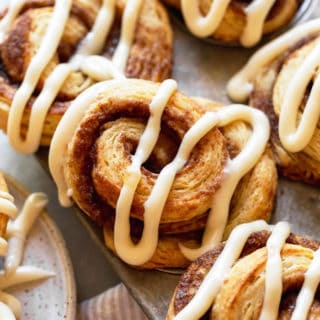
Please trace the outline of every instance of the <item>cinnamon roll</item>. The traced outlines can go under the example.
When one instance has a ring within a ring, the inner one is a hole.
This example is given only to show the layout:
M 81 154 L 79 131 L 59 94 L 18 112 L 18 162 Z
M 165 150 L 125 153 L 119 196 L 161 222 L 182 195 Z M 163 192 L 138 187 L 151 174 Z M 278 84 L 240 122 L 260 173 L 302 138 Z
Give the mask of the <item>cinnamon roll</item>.
M 320 135 L 320 107 L 318 93 L 319 77 L 318 72 L 320 57 L 319 33 L 320 29 L 320 20 L 316 19 L 297 27 L 268 44 L 253 55 L 247 64 L 228 84 L 228 91 L 231 98 L 237 101 L 244 101 L 249 97 L 252 106 L 265 112 L 268 116 L 272 126 L 271 140 L 277 163 L 282 174 L 288 178 L 314 184 L 320 184 L 320 155 L 319 151 Z
M 57 185 L 61 204 L 67 206 L 72 204 L 72 200 L 99 225 L 103 226 L 106 245 L 128 264 L 141 268 L 184 267 L 192 260 L 227 236 L 234 227 L 240 223 L 257 219 L 268 220 L 273 207 L 277 178 L 273 156 L 267 144 L 269 137 L 269 123 L 262 112 L 242 105 L 224 106 L 202 99 L 192 99 L 177 91 L 177 84 L 171 79 L 159 84 L 148 81 L 127 79 L 103 82 L 95 85 L 80 95 L 72 104 L 61 121 L 52 140 L 49 156 L 50 171 Z
M 228 240 L 203 255 L 190 265 L 186 272 L 181 277 L 173 295 L 166 320 L 199 319 L 291 319 L 298 320 L 319 318 L 320 314 L 319 290 L 320 274 L 320 242 L 290 233 L 290 226 L 285 222 L 280 222 L 274 226 L 270 226 L 263 221 L 257 221 L 251 223 L 240 225 L 233 230 Z
M 1 63 L 0 86 L 0 128 L 7 131 L 10 141 L 14 148 L 23 153 L 34 153 L 40 144 L 48 146 L 58 122 L 72 101 L 83 91 L 96 82 L 113 78 L 138 78 L 162 81 L 170 75 L 172 64 L 172 32 L 166 11 L 158 0 L 110 0 L 96 0 L 92 1 L 74 0 L 12 0 L 3 12 L 0 22 L 0 53 Z
M 211 37 L 227 43 L 239 43 L 245 47 L 249 47 L 253 46 L 259 42 L 263 35 L 272 33 L 280 29 L 290 22 L 297 12 L 302 4 L 304 0 L 254 0 L 250 1 L 232 0 L 224 0 L 220 1 L 216 0 L 164 0 L 165 3 L 181 11 L 186 24 L 191 33 L 198 37 Z

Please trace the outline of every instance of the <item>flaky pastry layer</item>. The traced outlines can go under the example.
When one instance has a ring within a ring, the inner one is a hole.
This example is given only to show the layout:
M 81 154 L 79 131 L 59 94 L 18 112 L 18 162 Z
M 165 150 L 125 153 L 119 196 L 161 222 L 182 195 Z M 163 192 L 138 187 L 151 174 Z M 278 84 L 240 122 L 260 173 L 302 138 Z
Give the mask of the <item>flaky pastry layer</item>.
M 211 308 L 203 318 L 232 320 L 230 319 L 259 319 L 260 312 L 262 307 L 265 287 L 265 266 L 267 258 L 267 251 L 265 246 L 270 234 L 265 231 L 261 231 L 252 234 L 247 241 L 240 258 L 233 266 L 228 276 L 224 282 Z M 297 296 L 304 280 L 304 274 L 307 270 L 313 258 L 313 252 L 319 248 L 319 242 L 297 235 L 291 234 L 288 239 L 281 252 L 283 275 L 283 293 L 279 311 L 278 319 L 290 319 L 293 312 Z M 190 266 L 180 279 L 173 295 L 166 320 L 170 320 L 189 303 L 194 296 L 201 284 L 204 278 L 209 271 L 224 248 L 224 244 L 221 244 L 213 250 L 206 253 L 195 261 Z M 320 315 L 320 302 L 317 294 L 308 314 L 308 319 L 317 319 Z

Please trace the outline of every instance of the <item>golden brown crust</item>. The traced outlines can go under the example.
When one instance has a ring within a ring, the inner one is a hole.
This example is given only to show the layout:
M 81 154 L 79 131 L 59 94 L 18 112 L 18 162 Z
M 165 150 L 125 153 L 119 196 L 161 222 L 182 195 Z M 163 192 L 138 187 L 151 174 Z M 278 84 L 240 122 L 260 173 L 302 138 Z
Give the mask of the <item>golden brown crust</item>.
M 230 274 L 223 285 L 215 300 L 211 313 L 212 319 L 258 319 L 259 314 L 261 309 L 264 290 L 264 271 L 266 260 L 266 250 L 265 246 L 270 233 L 263 231 L 251 234 L 242 252 L 241 257 L 233 266 Z M 312 259 L 312 251 L 317 250 L 320 246 L 319 242 L 294 234 L 290 234 L 286 244 L 283 248 L 281 253 L 283 264 L 284 273 L 283 280 L 283 295 L 279 312 L 279 319 L 287 319 L 292 313 L 297 293 L 303 282 L 304 274 Z M 224 244 L 220 244 L 213 250 L 206 253 L 191 264 L 187 270 L 182 276 L 176 288 L 168 310 L 167 320 L 170 320 L 189 303 L 197 291 L 206 275 L 224 248 Z M 319 301 L 316 297 L 307 319 L 312 319 L 319 314 Z M 252 308 L 245 308 L 244 304 L 249 305 L 251 302 Z
M 226 42 L 239 42 L 246 23 L 246 17 L 245 10 L 251 1 L 232 0 L 227 8 L 226 12 L 222 21 L 217 29 L 211 37 Z M 269 34 L 278 30 L 290 22 L 290 21 L 294 16 L 303 0 L 277 0 L 274 5 L 269 14 L 264 25 L 263 34 Z M 200 8 L 203 15 L 207 14 L 213 0 L 200 0 Z M 163 0 L 164 3 L 179 10 L 181 9 L 181 0 Z
M 271 139 L 272 146 L 281 174 L 293 180 L 298 180 L 317 185 L 320 183 L 320 155 L 319 151 L 320 139 L 320 121 L 319 121 L 312 139 L 306 148 L 299 152 L 294 153 L 288 152 L 282 145 L 278 133 L 278 122 L 283 98 L 292 75 L 310 51 L 319 40 L 319 38 L 314 39 L 306 38 L 297 43 L 287 52 L 259 71 L 254 81 L 254 90 L 250 98 L 250 104 L 255 107 L 265 112 L 269 118 L 272 130 Z M 309 88 L 305 94 L 305 98 L 299 109 L 298 122 L 304 109 L 309 92 Z
M 4 237 L 4 236 L 6 232 L 7 224 L 8 220 L 8 216 L 5 214 L 0 212 L 0 237 Z M 4 192 L 8 192 L 8 187 L 6 183 L 5 179 L 2 173 L 0 171 L 0 191 Z
M 87 111 L 69 145 L 64 171 L 69 186 L 73 191 L 73 198 L 80 208 L 105 227 L 105 237 L 107 246 L 114 251 L 112 231 L 114 223 L 115 208 L 131 156 L 134 152 L 149 116 L 149 104 L 159 88 L 159 84 L 141 80 L 130 80 L 125 86 L 121 85 L 104 90 Z M 215 192 L 220 187 L 223 167 L 228 156 L 234 157 L 240 151 L 250 135 L 250 129 L 243 123 L 235 123 L 222 130 L 214 129 L 199 142 L 194 149 L 187 164 L 177 175 L 168 197 L 161 219 L 159 232 L 160 242 L 154 257 L 140 268 L 185 267 L 189 263 L 179 250 L 178 243 L 188 240 L 193 245 L 199 242 Z M 143 205 L 149 195 L 161 169 L 174 158 L 181 140 L 185 133 L 200 117 L 207 110 L 223 107 L 207 100 L 194 100 L 177 91 L 170 99 L 163 113 L 160 137 L 150 159 L 142 166 L 142 177 L 134 197 L 131 215 L 131 233 L 134 239 L 140 239 L 143 227 Z M 260 219 L 269 219 L 273 206 L 277 181 L 275 163 L 272 154 L 268 148 L 255 168 L 244 177 L 237 188 L 231 205 L 230 217 L 224 237 L 227 237 L 232 228 L 240 223 Z
M 154 254 L 150 260 L 142 265 L 136 266 L 136 268 L 141 269 L 150 269 L 173 268 L 186 268 L 191 262 L 183 256 L 179 248 L 179 243 L 182 243 L 190 247 L 198 245 L 198 242 L 195 240 L 187 240 L 188 236 L 185 234 L 178 235 L 166 236 L 160 236 L 158 244 L 156 250 Z M 114 245 L 113 236 L 113 229 L 105 225 L 104 230 L 104 237 L 106 246 L 116 255 L 117 255 Z M 136 237 L 135 240 L 139 240 Z
M 6 124 L 9 108 L 17 85 L 21 82 L 32 57 L 38 48 L 52 14 L 54 1 L 38 0 L 28 0 L 24 9 L 5 39 L 0 48 L 0 53 L 2 65 L 0 76 L 0 128 L 6 131 Z M 173 41 L 172 32 L 167 13 L 158 0 L 152 0 L 143 2 L 136 28 L 135 36 L 126 67 L 126 75 L 130 77 L 162 81 L 170 76 L 172 65 L 172 59 Z M 37 91 L 41 89 L 46 78 L 50 74 L 57 64 L 68 60 L 81 40 L 91 28 L 100 5 L 100 1 L 74 0 L 71 13 L 63 37 L 56 54 L 50 62 L 41 76 L 38 84 Z M 73 99 L 94 82 L 80 72 L 73 72 L 67 79 L 54 104 L 48 114 L 41 143 L 49 146 L 50 139 L 61 116 Z M 117 16 L 106 44 L 103 55 L 111 57 L 119 39 L 120 21 L 124 8 L 124 1 L 117 0 Z M 24 115 L 23 126 L 27 125 L 30 109 L 27 109 Z M 25 134 L 25 128 L 22 128 L 22 134 Z
M 170 77 L 172 66 L 173 52 L 173 37 L 167 13 L 163 6 L 158 1 L 152 0 L 154 1 L 144 1 L 140 19 L 137 26 L 136 35 L 131 51 L 126 70 L 127 77 L 132 78 L 139 78 L 147 80 L 151 80 L 159 82 L 169 77 Z

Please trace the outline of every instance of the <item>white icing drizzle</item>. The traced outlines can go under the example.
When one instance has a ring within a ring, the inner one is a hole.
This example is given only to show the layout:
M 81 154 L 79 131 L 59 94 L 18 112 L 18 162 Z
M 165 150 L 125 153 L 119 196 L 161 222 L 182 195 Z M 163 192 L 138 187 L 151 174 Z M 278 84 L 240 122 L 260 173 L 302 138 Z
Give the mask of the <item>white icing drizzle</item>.
M 203 16 L 199 7 L 199 1 L 193 0 L 182 0 L 181 2 L 182 12 L 188 27 L 193 34 L 200 37 L 206 37 L 212 35 L 217 29 L 222 21 L 231 0 L 217 0 L 213 1 L 206 16 Z M 255 45 L 261 38 L 263 33 L 263 26 L 266 18 L 269 12 L 276 0 L 255 0 L 246 8 L 245 12 L 247 16 L 247 21 L 242 35 L 240 41 L 242 45 L 247 47 Z
M 72 189 L 69 193 L 69 188 L 65 180 L 63 170 L 68 143 L 70 142 L 75 131 L 82 118 L 83 118 L 86 111 L 103 89 L 111 89 L 121 85 L 125 86 L 129 80 L 111 80 L 99 83 L 92 86 L 77 97 L 71 104 L 62 118 L 52 138 L 50 148 L 48 161 L 49 163 L 49 167 L 52 177 L 57 185 L 60 204 L 66 207 L 73 205 L 69 195 L 72 194 Z
M 223 250 L 216 261 L 213 266 L 205 277 L 193 299 L 189 303 L 189 304 L 176 315 L 174 319 L 177 320 L 181 320 L 200 319 L 209 308 L 217 295 L 224 281 L 227 277 L 234 263 L 238 260 L 247 240 L 252 233 L 264 230 L 270 231 L 271 227 L 264 221 L 262 220 L 240 225 L 234 228 L 229 237 L 228 241 L 227 241 Z
M 318 123 L 320 115 L 320 105 L 319 101 L 320 97 L 320 77 L 316 76 L 298 127 L 296 125 L 299 108 L 303 99 L 308 86 L 320 64 L 320 44 L 319 42 L 303 62 L 291 80 L 285 93 L 283 104 L 281 108 L 279 120 L 279 135 L 281 142 L 285 149 L 291 152 L 298 152 L 305 148 L 311 140 Z
M 242 105 L 231 105 L 214 113 L 210 112 L 204 116 L 208 117 L 206 125 L 212 128 L 216 126 L 220 127 L 225 126 L 237 120 L 244 121 L 251 125 L 253 131 L 249 140 L 246 144 L 241 152 L 233 159 L 229 159 L 224 169 L 224 177 L 220 188 L 214 196 L 213 201 L 203 237 L 201 247 L 194 249 L 190 249 L 180 244 L 180 248 L 183 254 L 190 260 L 194 260 L 202 254 L 212 248 L 220 242 L 223 236 L 224 230 L 228 219 L 230 202 L 235 189 L 242 177 L 253 168 L 263 154 L 266 145 L 269 138 L 270 128 L 269 123 L 266 117 L 263 113 L 249 107 Z
M 117 79 L 125 79 L 125 78 L 124 74 L 119 71 L 111 61 L 103 57 L 99 56 L 90 56 L 85 59 L 84 60 L 81 66 L 81 71 L 97 82 L 104 81 L 110 78 Z
M 290 233 L 290 225 L 286 222 L 279 222 L 274 228 L 271 235 L 268 240 L 266 245 L 268 254 L 266 266 L 265 285 L 265 291 L 263 307 L 260 315 L 259 320 L 276 320 L 278 315 L 278 311 L 281 299 L 282 293 L 282 271 L 281 250 L 287 239 Z
M 120 41 L 112 60 L 116 67 L 123 72 L 124 72 L 127 60 L 129 56 L 130 48 L 133 41 L 135 29 L 137 22 L 138 16 L 142 2 L 142 0 L 128 0 L 123 15 L 121 33 Z
M 51 277 L 53 277 L 55 274 L 51 272 L 45 271 L 37 267 L 29 266 L 19 266 L 14 273 L 8 275 L 4 270 L 0 270 L 0 289 L 2 290 L 10 288 L 23 283 L 42 280 Z
M 292 46 L 292 45 L 305 37 L 318 33 L 320 30 L 320 18 L 318 18 L 297 26 L 291 30 L 280 36 L 255 52 L 244 67 L 234 76 L 231 79 L 228 84 L 227 89 L 228 95 L 235 101 L 242 102 L 248 99 L 249 95 L 253 89 L 252 82 L 255 76 L 259 70 L 270 63 L 276 58 Z
M 15 19 L 21 10 L 24 4 L 25 4 L 25 0 L 10 0 L 10 5 L 8 9 L 8 11 L 5 16 L 0 22 L 0 43 L 2 42 L 4 38 L 6 33 L 12 25 Z
M 305 279 L 302 287 L 297 298 L 296 303 L 295 309 L 292 315 L 291 320 L 302 320 L 307 319 L 308 313 L 311 306 L 318 286 L 320 281 L 320 248 L 314 254 L 313 259 L 305 275 Z
M 15 271 L 22 261 L 24 247 L 27 235 L 28 235 L 35 221 L 40 214 L 48 202 L 47 196 L 43 193 L 34 193 L 28 197 L 21 212 L 17 218 L 8 225 L 7 232 L 7 236 L 9 239 L 9 246 L 7 255 L 5 261 L 5 269 L 7 274 Z
M 22 152 L 27 153 L 29 152 L 28 140 L 25 141 L 21 140 L 20 131 L 21 122 L 25 107 L 33 92 L 37 84 L 42 73 L 55 53 L 57 49 L 65 27 L 71 8 L 72 0 L 56 0 L 52 17 L 41 45 L 38 51 L 32 59 L 28 67 L 23 81 L 16 93 L 12 102 L 9 115 L 7 128 L 9 140 L 13 147 Z M 42 130 L 41 122 L 35 121 L 34 127 L 30 128 L 29 132 Z
M 96 54 L 102 51 L 104 45 L 106 40 L 107 35 L 108 35 L 111 28 L 115 13 L 115 0 L 103 0 L 102 5 L 99 11 L 92 29 L 82 41 L 76 55 L 72 59 L 73 61 L 77 60 L 81 56 L 87 56 L 92 54 Z
M 25 139 L 23 140 L 21 136 L 20 129 L 22 118 L 26 105 L 32 94 L 39 80 L 40 76 L 47 65 L 54 55 L 59 44 L 66 24 L 68 20 L 72 4 L 72 0 L 57 0 L 55 3 L 54 12 L 48 28 L 37 53 L 32 59 L 28 68 L 24 79 L 20 87 L 17 91 L 10 109 L 8 123 L 8 135 L 11 143 L 14 148 L 23 153 L 33 153 L 38 149 L 45 120 L 48 111 L 58 94 L 63 84 L 72 71 L 80 70 L 97 81 L 106 80 L 112 78 L 124 78 L 123 74 L 127 61 L 134 36 L 134 32 L 141 6 L 143 0 L 128 0 L 123 14 L 121 35 L 119 44 L 111 61 L 104 57 L 100 57 L 92 56 L 101 52 L 108 35 L 115 15 L 115 0 L 104 0 L 98 14 L 92 30 L 87 35 L 80 44 L 76 53 L 69 62 L 58 65 L 46 80 L 43 89 L 33 104 L 29 122 L 29 128 Z M 15 9 L 10 6 L 9 11 Z
M 311 140 L 320 117 L 319 91 L 320 87 L 320 80 L 318 75 L 315 79 L 298 127 L 297 124 L 298 111 L 308 85 L 312 79 L 319 65 L 320 53 L 320 44 L 317 44 L 304 60 L 292 78 L 285 93 L 283 103 L 281 107 L 279 121 L 279 135 L 281 142 L 285 149 L 291 152 L 298 152 L 305 148 Z M 320 19 L 316 19 L 296 27 L 268 44 L 256 52 L 250 59 L 244 68 L 229 81 L 227 88 L 228 93 L 231 98 L 236 101 L 243 101 L 247 99 L 253 88 L 251 83 L 259 69 L 263 68 L 270 63 L 294 44 L 305 37 L 312 35 L 320 31 Z
M 144 132 L 141 137 L 135 154 L 132 158 L 132 163 L 127 169 L 127 173 L 117 202 L 116 211 L 114 233 L 115 248 L 119 256 L 125 261 L 130 264 L 137 265 L 141 265 L 151 258 L 157 246 L 158 240 L 158 230 L 162 211 L 170 189 L 163 190 L 158 190 L 159 182 L 163 180 L 170 181 L 167 185 L 171 186 L 177 170 L 181 169 L 181 166 L 167 166 L 170 172 L 164 174 L 166 167 L 162 170 L 149 198 L 144 207 L 144 227 L 142 236 L 138 244 L 134 244 L 131 239 L 130 232 L 130 216 L 131 208 L 135 192 L 141 177 L 141 165 L 148 159 L 152 152 L 158 139 L 161 128 L 161 119 L 163 111 L 166 106 L 168 101 L 177 88 L 177 83 L 172 80 L 166 80 L 161 85 L 156 95 L 150 104 L 150 117 Z M 184 165 L 184 161 L 182 161 L 182 167 Z
M 254 0 L 245 10 L 247 16 L 246 19 L 247 19 L 246 23 L 245 28 L 241 37 L 240 41 L 245 47 L 249 47 L 254 45 L 259 42 L 263 34 L 263 30 L 265 19 L 266 21 L 267 16 L 270 11 L 276 0 Z

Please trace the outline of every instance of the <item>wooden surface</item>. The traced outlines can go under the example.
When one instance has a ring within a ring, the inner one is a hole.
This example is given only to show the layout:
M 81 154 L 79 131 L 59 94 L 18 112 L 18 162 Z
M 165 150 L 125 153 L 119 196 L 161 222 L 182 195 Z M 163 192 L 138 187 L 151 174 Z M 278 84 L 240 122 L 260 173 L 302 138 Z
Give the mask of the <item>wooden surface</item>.
M 175 48 L 175 57 L 173 78 L 178 80 L 180 90 L 191 96 L 200 96 L 227 103 L 229 102 L 225 91 L 225 86 L 229 78 L 243 65 L 254 50 L 231 47 L 214 46 L 193 37 L 184 30 L 174 24 Z M 93 225 L 78 209 L 74 209 L 91 234 L 103 251 L 123 282 L 127 285 L 133 295 L 143 308 L 150 319 L 160 320 L 165 318 L 169 302 L 179 276 L 156 271 L 150 272 L 136 270 L 127 266 L 114 256 L 104 247 L 100 230 Z M 315 237 L 319 239 L 320 223 L 319 219 L 320 211 L 320 191 L 313 187 L 280 179 L 276 206 L 272 221 L 286 220 L 291 223 L 293 231 Z M 42 163 L 46 168 L 46 150 L 42 150 L 38 156 Z M 317 3 L 312 16 L 320 15 L 320 8 Z

